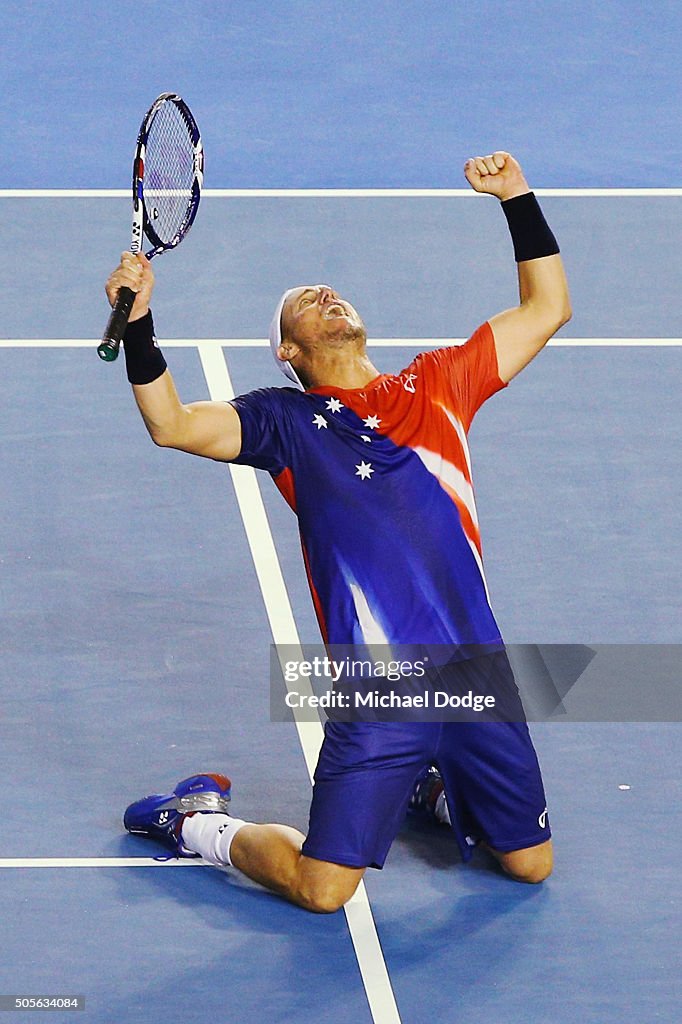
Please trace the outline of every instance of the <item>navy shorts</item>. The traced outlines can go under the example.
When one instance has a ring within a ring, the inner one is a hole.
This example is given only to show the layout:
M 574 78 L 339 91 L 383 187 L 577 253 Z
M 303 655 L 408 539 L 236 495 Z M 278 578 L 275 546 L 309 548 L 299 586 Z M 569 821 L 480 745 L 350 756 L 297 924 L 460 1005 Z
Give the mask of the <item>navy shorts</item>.
M 475 840 L 482 839 L 495 849 L 504 852 L 531 847 L 547 841 L 551 835 L 542 780 L 537 757 L 525 722 L 327 722 L 315 776 L 308 835 L 301 851 L 309 857 L 352 867 L 382 867 L 395 836 L 403 823 L 418 773 L 426 765 L 435 764 L 442 774 L 452 826 L 464 860 L 469 860 Z

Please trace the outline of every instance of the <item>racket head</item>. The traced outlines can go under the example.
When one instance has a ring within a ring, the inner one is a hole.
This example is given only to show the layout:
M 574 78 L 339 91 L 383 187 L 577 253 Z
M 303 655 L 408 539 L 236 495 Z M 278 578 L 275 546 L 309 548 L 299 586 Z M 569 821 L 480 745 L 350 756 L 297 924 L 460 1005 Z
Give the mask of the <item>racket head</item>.
M 146 254 L 150 259 L 159 253 L 176 247 L 188 232 L 195 218 L 199 204 L 203 182 L 204 154 L 201 136 L 195 120 L 188 106 L 177 93 L 162 93 L 154 102 L 146 113 L 139 131 L 133 166 L 133 223 L 131 251 L 141 252 L 144 235 L 153 247 Z

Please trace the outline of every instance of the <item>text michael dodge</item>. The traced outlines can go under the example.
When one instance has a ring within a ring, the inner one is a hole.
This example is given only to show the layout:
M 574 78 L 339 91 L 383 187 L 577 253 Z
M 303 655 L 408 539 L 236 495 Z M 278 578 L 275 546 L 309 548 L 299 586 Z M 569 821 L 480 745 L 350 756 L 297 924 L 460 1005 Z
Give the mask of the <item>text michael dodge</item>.
M 373 690 L 361 692 L 346 693 L 332 690 L 320 695 L 290 691 L 286 695 L 285 700 L 286 706 L 293 709 L 314 708 L 334 708 L 339 710 L 408 708 L 425 709 L 462 708 L 478 712 L 493 709 L 496 701 L 494 696 L 475 693 L 470 690 L 461 694 L 451 694 L 445 691 L 435 690 L 417 694 L 401 694 L 394 691 Z

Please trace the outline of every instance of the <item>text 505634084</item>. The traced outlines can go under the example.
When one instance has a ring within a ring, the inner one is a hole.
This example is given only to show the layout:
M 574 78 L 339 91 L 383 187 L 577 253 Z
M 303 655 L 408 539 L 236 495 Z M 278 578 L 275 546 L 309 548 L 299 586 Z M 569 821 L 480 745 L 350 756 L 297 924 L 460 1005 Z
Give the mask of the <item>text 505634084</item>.
M 85 998 L 81 995 L 63 995 L 45 994 L 43 995 L 0 995 L 0 1011 L 9 1011 L 13 1010 L 26 1011 L 34 1010 L 39 1011 L 59 1011 L 72 1010 L 76 1011 L 85 1009 Z

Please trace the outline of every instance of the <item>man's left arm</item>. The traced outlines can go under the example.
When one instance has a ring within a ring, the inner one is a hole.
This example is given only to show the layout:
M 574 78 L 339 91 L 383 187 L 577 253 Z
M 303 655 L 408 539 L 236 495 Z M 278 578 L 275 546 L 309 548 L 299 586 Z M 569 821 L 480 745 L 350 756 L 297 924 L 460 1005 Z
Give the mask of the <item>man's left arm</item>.
M 558 246 L 517 161 L 509 153 L 497 152 L 489 156 L 473 158 L 465 164 L 464 173 L 470 184 L 476 191 L 493 195 L 500 199 L 511 232 L 518 269 L 520 305 L 492 317 L 489 321 L 494 334 L 499 376 L 506 383 L 527 365 L 571 315 L 569 291 Z

